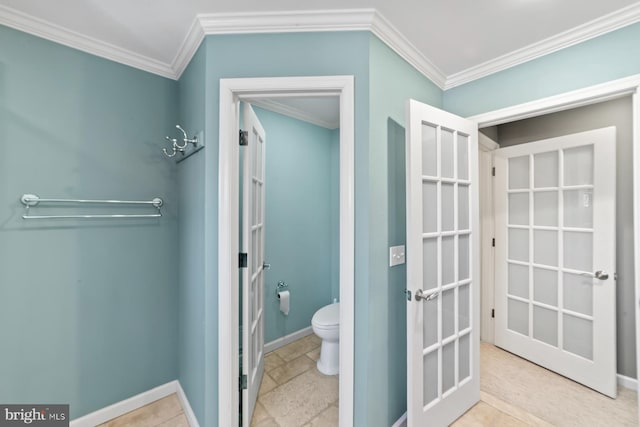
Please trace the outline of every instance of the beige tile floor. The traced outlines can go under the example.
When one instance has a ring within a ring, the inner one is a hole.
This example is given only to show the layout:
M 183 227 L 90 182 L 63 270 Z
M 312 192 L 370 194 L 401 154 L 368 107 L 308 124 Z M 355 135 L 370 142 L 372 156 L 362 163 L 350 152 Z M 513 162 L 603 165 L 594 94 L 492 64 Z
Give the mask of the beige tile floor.
M 338 376 L 325 376 L 317 370 L 316 363 L 319 357 L 321 341 L 318 337 L 312 334 L 265 355 L 265 371 L 252 421 L 250 427 L 285 427 L 338 426 Z
M 560 427 L 639 426 L 635 392 L 621 388 L 617 399 L 611 399 L 576 383 L 489 344 L 483 343 L 481 349 L 481 401 L 454 423 L 453 427 Z M 251 427 L 332 427 L 338 425 L 338 377 L 319 374 L 315 365 L 319 356 L 320 340 L 313 334 L 265 355 L 265 373 L 259 393 Z M 100 427 L 140 426 L 145 427 L 189 427 L 176 395 L 172 395 L 110 421 Z
M 176 394 L 175 393 L 161 399 L 102 424 L 97 427 L 123 427 L 127 426 L 146 427 L 190 427 L 184 414 L 183 409 Z

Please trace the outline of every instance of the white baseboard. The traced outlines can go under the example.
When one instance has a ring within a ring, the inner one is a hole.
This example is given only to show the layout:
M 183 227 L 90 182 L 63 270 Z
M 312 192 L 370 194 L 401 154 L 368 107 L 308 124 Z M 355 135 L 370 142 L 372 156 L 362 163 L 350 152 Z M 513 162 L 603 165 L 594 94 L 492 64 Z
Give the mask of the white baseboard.
M 394 427 L 406 427 L 407 423 L 407 414 L 406 412 L 391 426 Z
M 629 389 L 634 390 L 638 390 L 638 380 L 630 377 L 625 376 L 621 374 L 617 374 L 617 381 L 619 386 Z
M 313 333 L 312 327 L 310 326 L 282 337 L 265 344 L 264 347 L 264 352 L 265 354 L 275 350 L 297 340 Z
M 188 423 L 190 427 L 199 427 L 198 421 L 192 409 L 184 391 L 181 386 L 178 380 L 175 381 L 177 388 L 176 392 L 183 409 L 185 417 L 187 418 Z
M 93 427 L 113 419 L 177 392 L 177 394 L 184 411 L 185 416 L 189 423 L 190 427 L 200 427 L 190 405 L 178 381 L 175 380 L 108 406 L 83 416 L 75 419 L 70 422 L 70 427 Z

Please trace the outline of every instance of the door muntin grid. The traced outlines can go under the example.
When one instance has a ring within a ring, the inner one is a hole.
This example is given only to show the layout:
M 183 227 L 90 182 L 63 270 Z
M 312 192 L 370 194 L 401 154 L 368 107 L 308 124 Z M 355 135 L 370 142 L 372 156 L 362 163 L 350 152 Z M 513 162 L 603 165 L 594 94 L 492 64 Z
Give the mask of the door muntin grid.
M 263 270 L 264 255 L 264 141 L 256 130 L 252 128 L 249 148 L 251 152 L 251 170 L 250 177 L 251 192 L 250 223 L 252 240 L 251 244 L 252 250 L 249 255 L 252 267 L 250 281 L 250 311 L 251 315 L 250 336 L 252 341 L 251 354 L 252 382 L 257 380 L 263 350 L 264 316 L 263 308 L 264 268 Z
M 509 158 L 507 164 L 507 329 L 589 360 L 593 359 L 593 279 L 589 276 L 593 270 L 593 260 L 594 146 L 589 144 L 577 147 L 558 149 Z
M 428 123 L 422 123 L 422 178 L 423 192 L 422 238 L 423 244 L 423 278 L 422 289 L 427 293 L 438 292 L 438 297 L 423 303 L 423 405 L 426 410 L 451 394 L 470 380 L 472 371 L 471 326 L 472 309 L 471 304 L 471 252 L 472 234 L 470 228 L 471 221 L 470 140 L 469 135 Z

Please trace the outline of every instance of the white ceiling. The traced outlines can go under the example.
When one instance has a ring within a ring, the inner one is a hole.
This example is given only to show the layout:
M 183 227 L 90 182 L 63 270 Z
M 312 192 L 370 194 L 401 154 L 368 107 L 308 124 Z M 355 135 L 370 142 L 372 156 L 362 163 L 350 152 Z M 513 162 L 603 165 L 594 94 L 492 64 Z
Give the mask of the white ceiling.
M 575 28 L 632 5 L 635 11 L 640 2 L 626 0 L 395 0 L 310 0 L 303 2 L 296 0 L 247 0 L 243 1 L 219 0 L 55 0 L 0 0 L 0 15 L 9 11 L 18 13 L 24 18 L 43 20 L 57 28 L 71 31 L 161 63 L 170 64 L 175 62 L 197 14 L 245 12 L 332 10 L 374 8 L 445 76 L 455 75 L 482 64 Z

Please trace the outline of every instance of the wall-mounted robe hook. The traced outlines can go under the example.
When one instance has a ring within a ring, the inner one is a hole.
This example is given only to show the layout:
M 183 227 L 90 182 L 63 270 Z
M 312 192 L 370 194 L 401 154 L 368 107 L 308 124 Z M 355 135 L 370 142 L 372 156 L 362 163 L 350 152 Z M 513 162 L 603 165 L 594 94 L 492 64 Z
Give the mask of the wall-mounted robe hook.
M 182 143 L 179 143 L 177 138 L 171 138 L 167 136 L 164 138 L 172 144 L 172 148 L 168 150 L 164 147 L 163 151 L 166 156 L 170 158 L 175 156 L 179 151 L 183 156 L 189 144 L 193 145 L 194 150 L 199 148 L 200 143 L 198 137 L 188 138 L 186 131 L 179 125 L 176 125 L 176 128 L 180 130 L 183 134 Z

